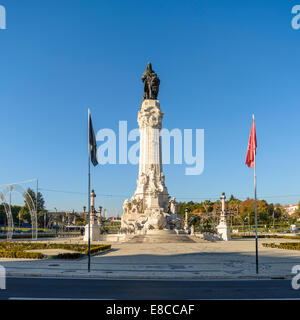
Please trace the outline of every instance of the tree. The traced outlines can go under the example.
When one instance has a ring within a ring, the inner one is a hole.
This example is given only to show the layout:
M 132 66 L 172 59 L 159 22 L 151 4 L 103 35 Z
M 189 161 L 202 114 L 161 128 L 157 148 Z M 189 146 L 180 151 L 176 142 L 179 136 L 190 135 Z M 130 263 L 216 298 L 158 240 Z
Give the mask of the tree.
M 231 195 L 229 199 L 226 203 L 228 217 L 233 224 L 248 223 L 248 220 L 251 225 L 254 225 L 255 221 L 255 199 L 247 198 L 244 202 L 238 199 Z M 273 213 L 276 222 L 285 220 L 289 219 L 291 221 L 290 217 L 285 217 L 284 210 L 280 204 L 267 203 L 267 201 L 263 200 L 257 200 L 258 224 L 269 225 L 273 223 Z M 179 213 L 183 215 L 186 208 L 190 210 L 192 216 L 197 215 L 203 220 L 211 218 L 211 215 L 217 212 L 221 205 L 220 200 L 216 200 L 214 203 L 209 200 L 201 202 L 179 202 Z M 300 205 L 298 210 L 300 218 Z
M 30 211 L 29 211 L 28 207 L 24 206 L 23 206 L 20 211 L 20 216 L 21 220 L 25 222 L 30 223 L 31 219 Z
M 25 205 L 29 210 L 28 206 L 28 202 L 30 204 L 33 202 L 34 206 L 36 206 L 36 194 L 32 189 L 28 188 L 27 190 L 26 197 Z M 37 211 L 38 213 L 46 211 L 45 210 L 45 202 L 43 196 L 40 192 L 38 192 L 37 201 Z M 32 202 L 31 203 L 30 197 L 32 200 Z
M 13 206 L 11 206 L 11 210 L 14 222 L 19 221 L 19 213 L 22 207 L 17 205 Z M 0 225 L 6 225 L 7 223 L 7 218 L 5 209 L 3 204 L 1 204 L 0 207 Z
M 38 225 L 41 226 L 44 224 L 44 213 L 46 212 L 45 207 L 45 202 L 42 194 L 39 191 L 36 199 L 36 193 L 30 188 L 28 188 L 27 191 L 25 198 L 25 204 L 23 212 L 21 214 L 22 219 L 28 221 L 26 222 L 31 222 L 30 215 L 30 210 L 29 205 L 30 207 L 33 205 L 35 209 L 37 203 L 37 217 Z M 23 219 L 22 215 L 26 217 Z M 29 215 L 29 220 L 28 217 L 28 213 Z

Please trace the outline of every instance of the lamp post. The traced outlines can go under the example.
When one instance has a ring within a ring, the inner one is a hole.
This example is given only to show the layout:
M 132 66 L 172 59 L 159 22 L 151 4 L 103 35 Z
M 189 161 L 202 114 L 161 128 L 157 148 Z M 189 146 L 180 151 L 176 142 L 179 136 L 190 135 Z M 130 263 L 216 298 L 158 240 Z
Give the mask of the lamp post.
M 56 221 L 58 221 L 57 212 L 57 208 L 56 207 L 54 208 L 56 212 Z M 57 226 L 57 222 L 55 223 L 56 227 L 55 230 L 56 228 L 56 237 L 57 235 L 57 231 L 58 233 Z
M 99 223 L 101 227 L 102 224 L 102 206 L 100 206 L 98 207 L 99 215 Z
M 44 213 L 44 229 L 46 229 L 46 210 Z
M 21 210 L 20 210 L 18 216 L 19 224 L 19 228 L 20 230 L 20 226 L 21 214 Z
M 250 215 L 248 211 L 248 226 L 249 234 L 250 236 L 250 230 L 251 232 L 250 227 Z

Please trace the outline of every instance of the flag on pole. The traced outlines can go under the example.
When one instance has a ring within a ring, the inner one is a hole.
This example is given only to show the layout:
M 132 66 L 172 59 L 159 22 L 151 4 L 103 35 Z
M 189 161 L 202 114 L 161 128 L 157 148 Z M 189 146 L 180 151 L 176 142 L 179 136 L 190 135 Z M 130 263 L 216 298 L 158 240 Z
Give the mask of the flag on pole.
M 258 231 L 257 210 L 257 201 L 256 180 L 256 151 L 257 145 L 256 134 L 254 116 L 253 114 L 253 118 L 252 125 L 250 135 L 247 152 L 245 164 L 250 168 L 254 167 L 254 189 L 255 209 L 255 241 L 256 261 L 256 274 L 260 273 L 259 272 L 258 259 Z
M 255 159 L 257 145 L 256 134 L 255 126 L 254 115 L 253 116 L 253 120 L 250 134 L 247 152 L 245 164 L 250 168 L 254 167 Z
M 89 146 L 90 158 L 93 165 L 96 166 L 98 165 L 97 154 L 97 146 L 94 132 L 92 122 L 90 110 L 89 111 Z

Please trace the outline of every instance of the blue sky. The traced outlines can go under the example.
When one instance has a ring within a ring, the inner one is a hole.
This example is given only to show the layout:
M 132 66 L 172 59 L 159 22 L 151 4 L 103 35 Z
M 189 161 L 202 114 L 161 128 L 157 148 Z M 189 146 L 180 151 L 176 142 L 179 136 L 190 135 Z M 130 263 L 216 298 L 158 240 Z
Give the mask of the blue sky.
M 38 177 L 48 209 L 79 210 L 86 204 L 87 176 L 87 107 L 91 108 L 95 131 L 105 127 L 117 130 L 119 120 L 127 120 L 129 130 L 137 127 L 136 118 L 143 91 L 141 77 L 147 62 L 151 61 L 161 80 L 159 100 L 165 113 L 164 126 L 169 129 L 176 128 L 205 129 L 205 169 L 201 176 L 184 176 L 185 165 L 164 166 L 169 193 L 179 200 L 201 200 L 205 198 L 216 199 L 223 191 L 244 198 L 253 196 L 253 172 L 244 165 L 251 124 L 251 115 L 255 112 L 258 145 L 257 158 L 258 196 L 270 202 L 295 203 L 300 199 L 299 183 L 300 179 L 299 161 L 300 111 L 299 104 L 300 32 L 291 28 L 291 9 L 298 2 L 285 0 L 269 1 L 220 1 L 177 1 L 25 0 L 0 0 L 7 10 L 7 30 L 0 30 L 0 92 L 1 114 L 0 136 L 1 156 L 0 185 Z M 92 185 L 97 195 L 96 204 L 107 208 L 110 214 L 119 213 L 125 198 L 132 196 L 136 186 L 138 166 L 126 165 L 106 165 L 92 169 Z M 52 192 L 48 190 L 70 191 L 75 193 Z

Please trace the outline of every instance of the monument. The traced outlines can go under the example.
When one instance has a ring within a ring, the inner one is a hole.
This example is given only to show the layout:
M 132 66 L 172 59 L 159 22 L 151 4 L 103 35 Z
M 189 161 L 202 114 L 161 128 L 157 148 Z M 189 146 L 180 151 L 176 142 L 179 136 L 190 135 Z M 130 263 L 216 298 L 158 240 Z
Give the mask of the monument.
M 226 241 L 231 240 L 230 227 L 227 222 L 227 217 L 226 213 L 225 200 L 226 198 L 225 193 L 222 193 L 221 199 L 222 203 L 222 206 L 221 211 L 219 225 L 218 223 L 217 230 L 218 234 L 222 240 Z
M 136 191 L 130 200 L 125 200 L 123 206 L 123 214 L 121 220 L 121 229 L 128 233 L 151 234 L 167 232 L 172 233 L 182 228 L 181 223 L 181 218 L 177 215 L 178 205 L 175 198 L 170 198 L 165 182 L 165 176 L 162 169 L 162 156 L 160 132 L 162 128 L 162 122 L 164 114 L 161 110 L 158 98 L 160 80 L 152 68 L 151 63 L 148 63 L 142 78 L 144 85 L 144 90 L 143 99 L 137 119 L 140 132 L 140 149 L 138 178 Z
M 98 220 L 96 215 L 95 204 L 95 199 L 96 195 L 94 191 L 94 190 L 91 191 L 90 200 L 90 240 L 93 241 L 100 241 L 100 235 L 101 227 L 98 223 Z M 85 227 L 84 241 L 88 241 L 88 234 L 89 227 L 88 223 Z

